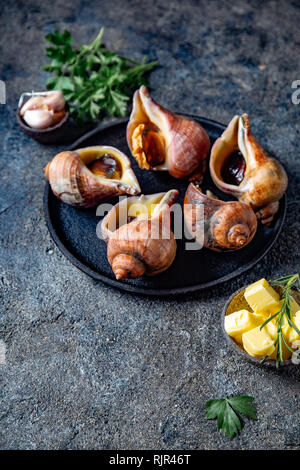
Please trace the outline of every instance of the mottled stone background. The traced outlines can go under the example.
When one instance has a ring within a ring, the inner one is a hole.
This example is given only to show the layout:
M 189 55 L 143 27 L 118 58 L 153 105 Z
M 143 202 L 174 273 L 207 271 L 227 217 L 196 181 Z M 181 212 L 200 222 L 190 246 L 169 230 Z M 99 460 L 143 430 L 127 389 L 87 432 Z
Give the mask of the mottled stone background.
M 291 103 L 291 82 L 300 78 L 300 1 L 149 1 L 101 0 L 0 1 L 0 77 L 7 85 L 7 104 L 0 106 L 1 153 L 0 168 L 0 276 L 1 302 L 0 337 L 7 345 L 6 365 L 1 365 L 1 448 L 26 449 L 300 449 L 299 368 L 288 371 L 271 371 L 243 362 L 228 349 L 221 330 L 220 311 L 232 291 L 263 276 L 271 277 L 299 271 L 300 239 L 299 208 L 299 107 Z M 145 54 L 151 59 L 158 59 L 160 67 L 151 74 L 150 81 L 154 96 L 171 108 L 197 114 L 227 123 L 235 113 L 248 112 L 252 118 L 253 130 L 262 143 L 283 162 L 289 175 L 288 214 L 282 235 L 270 253 L 250 272 L 233 281 L 198 295 L 168 300 L 159 300 L 126 294 L 89 279 L 66 260 L 50 238 L 43 215 L 42 200 L 44 185 L 43 168 L 59 148 L 40 146 L 21 132 L 15 118 L 18 97 L 24 90 L 43 89 L 47 74 L 40 69 L 45 62 L 45 34 L 56 28 L 71 30 L 78 42 L 89 42 L 104 24 L 106 45 L 138 60 Z M 209 398 L 237 393 L 254 395 L 258 410 L 259 422 L 246 422 L 242 435 L 231 442 L 217 431 L 216 424 L 205 420 L 204 404 Z

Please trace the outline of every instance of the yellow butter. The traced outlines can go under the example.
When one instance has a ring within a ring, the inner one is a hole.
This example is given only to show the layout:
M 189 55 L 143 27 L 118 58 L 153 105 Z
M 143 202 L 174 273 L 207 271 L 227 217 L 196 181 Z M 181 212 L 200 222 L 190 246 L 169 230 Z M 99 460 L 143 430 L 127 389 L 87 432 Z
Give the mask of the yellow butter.
M 300 341 L 300 336 L 294 328 L 289 325 L 286 319 L 285 318 L 286 322 L 283 328 L 283 331 L 285 338 L 290 346 L 292 347 L 293 343 L 297 341 Z M 295 314 L 295 316 L 291 314 L 291 320 L 294 324 L 300 331 L 300 308 Z
M 278 326 L 277 322 L 278 316 L 277 316 L 269 322 L 264 327 L 274 342 L 275 342 L 277 338 L 278 332 L 277 333 Z M 282 359 L 285 360 L 289 359 L 291 355 L 291 353 L 285 345 L 283 341 L 282 342 Z M 287 324 L 288 327 L 288 323 L 286 318 L 284 315 L 283 320 L 282 331 L 284 335 L 284 339 L 288 342 L 286 336 L 284 332 Z M 274 352 L 270 355 L 270 359 L 272 359 L 276 360 L 277 356 L 278 344 L 275 349 L 274 347 Z
M 278 293 L 270 286 L 266 279 L 262 278 L 262 279 L 258 281 L 246 288 L 244 295 L 246 300 L 252 309 L 256 313 L 265 314 L 267 317 L 270 313 L 273 314 L 280 310 L 279 303 L 280 298 Z
M 300 342 L 300 336 L 289 324 L 285 315 L 284 315 L 283 319 L 282 330 L 286 343 L 291 347 L 293 343 L 299 340 Z M 278 333 L 277 330 L 278 326 L 277 321 L 278 317 L 276 317 L 266 324 L 264 328 L 272 340 L 275 342 Z M 282 350 L 283 360 L 286 360 L 290 358 L 291 354 L 289 350 L 285 345 L 282 340 Z M 291 317 L 293 322 L 300 331 L 300 309 L 296 314 L 296 315 Z M 278 345 L 276 348 L 269 358 L 276 360 Z
M 300 307 L 292 296 L 291 296 L 290 300 L 290 304 L 292 309 L 292 313 L 296 313 L 299 309 L 300 311 Z M 282 306 L 284 301 L 282 300 L 280 300 L 279 303 L 279 310 L 280 310 Z
M 276 340 L 277 336 L 277 329 L 276 318 L 267 323 L 264 328 L 269 335 L 272 339 L 274 341 Z
M 282 327 L 282 331 L 285 338 L 288 342 L 288 338 L 290 326 L 289 327 L 288 321 L 286 317 L 286 315 L 284 315 L 283 318 Z M 273 321 L 274 322 L 276 322 L 278 318 L 277 316 Z M 295 318 L 294 316 L 293 318 Z
M 275 349 L 274 345 L 274 341 L 269 334 L 265 326 L 262 330 L 259 326 L 247 332 L 242 335 L 242 340 L 243 346 L 246 352 L 250 355 L 256 357 L 261 357 L 267 355 L 271 355 Z
M 242 334 L 254 328 L 258 325 L 263 323 L 264 317 L 244 309 L 225 316 L 225 331 L 238 342 L 242 344 Z
M 300 310 L 300 307 L 293 297 L 291 297 L 290 301 L 291 307 L 293 311 L 294 315 L 295 314 Z M 283 302 L 282 300 L 281 302 Z
M 278 331 L 277 333 L 278 326 L 277 319 L 278 321 L 278 316 L 276 316 L 276 317 L 269 321 L 264 327 L 272 339 L 275 341 L 277 337 Z M 287 337 L 289 329 L 290 328 L 287 320 L 285 314 L 283 318 L 282 329 L 282 333 L 287 341 Z
M 282 331 L 284 336 L 288 343 L 290 343 L 300 338 L 296 331 L 289 325 L 287 320 L 286 315 L 283 316 Z M 278 316 L 277 316 L 267 324 L 266 327 L 269 333 L 274 340 L 277 336 L 277 331 L 278 323 L 277 325 Z M 291 301 L 291 305 L 293 312 L 298 316 L 291 315 L 292 320 L 298 321 L 300 320 L 300 316 L 297 315 L 300 308 L 296 301 L 292 297 Z M 283 299 L 279 303 L 279 311 L 281 308 L 283 303 Z M 297 323 L 296 326 L 300 329 Z M 291 333 L 291 338 L 289 337 Z

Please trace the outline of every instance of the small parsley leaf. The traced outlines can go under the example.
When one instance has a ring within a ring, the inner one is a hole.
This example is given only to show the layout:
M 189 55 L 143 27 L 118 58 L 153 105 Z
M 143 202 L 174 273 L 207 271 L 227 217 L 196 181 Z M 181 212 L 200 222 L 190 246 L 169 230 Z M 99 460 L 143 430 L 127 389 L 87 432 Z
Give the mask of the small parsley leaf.
M 223 399 L 214 399 L 207 401 L 205 407 L 206 405 L 206 418 L 209 419 L 213 419 L 217 418 L 221 408 L 224 404 L 225 400 Z
M 206 409 L 206 417 L 208 420 L 213 419 L 217 419 L 217 425 L 218 429 L 223 431 L 231 440 L 242 430 L 243 424 L 239 416 L 241 414 L 253 420 L 257 420 L 256 408 L 252 404 L 254 398 L 249 396 L 235 396 L 230 398 L 226 397 L 223 399 L 215 399 L 207 401 L 205 405 Z
M 251 404 L 254 400 L 254 398 L 250 396 L 236 396 L 228 399 L 229 402 L 232 407 L 240 413 L 249 418 L 255 420 L 257 420 L 257 412 L 255 407 Z
M 232 408 L 227 401 L 225 407 L 224 416 L 221 430 L 232 440 L 242 429 L 242 424 L 240 419 L 239 417 Z

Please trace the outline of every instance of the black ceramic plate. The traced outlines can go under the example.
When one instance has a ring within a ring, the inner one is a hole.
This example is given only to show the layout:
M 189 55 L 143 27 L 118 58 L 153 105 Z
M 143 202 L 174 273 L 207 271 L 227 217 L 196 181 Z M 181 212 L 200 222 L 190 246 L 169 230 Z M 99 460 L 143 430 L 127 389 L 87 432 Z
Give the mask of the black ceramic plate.
M 175 260 L 171 267 L 163 273 L 155 277 L 144 277 L 133 279 L 116 281 L 106 257 L 106 243 L 97 237 L 96 232 L 97 225 L 101 223 L 101 218 L 96 216 L 96 209 L 82 209 L 74 208 L 61 202 L 55 197 L 47 183 L 45 190 L 44 199 L 44 211 L 49 230 L 55 242 L 66 257 L 76 266 L 90 276 L 120 289 L 136 293 L 160 296 L 182 294 L 198 291 L 221 283 L 238 276 L 251 268 L 267 253 L 277 238 L 283 223 L 286 207 L 285 196 L 280 202 L 280 208 L 271 227 L 267 227 L 259 223 L 257 232 L 251 243 L 245 248 L 235 252 L 219 253 L 204 249 L 196 251 L 184 251 L 185 240 L 177 240 L 178 248 Z M 88 146 L 105 144 L 117 147 L 126 154 L 130 155 L 125 138 L 127 121 L 123 120 L 100 128 L 95 129 L 79 139 L 72 147 L 74 149 Z M 138 179 L 144 194 L 148 194 L 165 191 L 176 187 L 180 191 L 179 202 L 183 201 L 188 182 L 174 179 L 166 172 L 159 172 L 140 170 L 135 161 L 131 158 L 133 168 Z M 221 134 L 225 128 L 222 124 L 203 118 L 191 116 L 203 125 L 213 143 Z M 207 170 L 202 186 L 203 190 L 210 189 L 217 195 L 224 199 L 229 199 L 214 186 Z M 117 198 L 111 202 L 118 202 Z

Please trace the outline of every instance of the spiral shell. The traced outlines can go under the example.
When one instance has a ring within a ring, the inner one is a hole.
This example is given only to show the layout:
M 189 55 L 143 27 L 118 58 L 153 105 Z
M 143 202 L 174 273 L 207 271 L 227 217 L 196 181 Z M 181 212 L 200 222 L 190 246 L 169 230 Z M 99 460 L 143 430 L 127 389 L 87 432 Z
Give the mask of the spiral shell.
M 208 135 L 200 124 L 190 118 L 173 113 L 156 103 L 151 97 L 146 87 L 142 86 L 135 92 L 133 100 L 133 108 L 127 128 L 127 142 L 133 156 L 137 161 L 141 169 L 151 170 L 162 170 L 167 171 L 174 177 L 180 179 L 190 177 L 191 179 L 202 176 L 205 169 L 205 159 L 208 154 L 210 146 L 210 141 Z
M 170 208 L 178 196 L 178 190 L 172 190 L 167 193 L 161 193 L 147 196 L 133 197 L 125 199 L 116 205 L 112 209 L 104 218 L 101 225 L 102 236 L 107 243 L 107 252 L 108 260 L 117 279 L 136 278 L 142 275 L 154 276 L 168 269 L 173 262 L 176 255 L 177 245 L 171 227 Z
M 241 116 L 234 116 L 234 117 L 220 138 L 217 139 L 212 148 L 210 162 L 210 170 L 211 176 L 216 186 L 224 192 L 236 197 L 241 201 L 250 204 L 255 211 L 261 211 L 257 216 L 264 222 L 269 223 L 278 209 L 278 204 L 274 204 L 282 197 L 286 190 L 288 182 L 286 172 L 280 163 L 274 158 L 269 155 L 258 143 L 252 133 L 249 118 L 246 113 Z M 237 182 L 228 181 L 228 175 L 225 174 L 228 169 L 232 165 L 231 171 L 238 175 Z M 234 155 L 238 159 L 235 163 L 231 162 Z
M 253 210 L 250 205 L 239 201 L 233 201 L 225 202 L 213 197 L 203 194 L 200 188 L 191 183 L 188 187 L 185 197 L 184 204 L 184 214 L 185 222 L 190 233 L 199 243 L 209 249 L 216 251 L 231 251 L 240 249 L 249 244 L 255 235 L 257 228 L 257 219 Z
M 75 150 L 77 151 L 65 151 L 55 156 L 51 162 L 49 162 L 45 169 L 45 174 L 51 186 L 52 191 L 59 199 L 68 204 L 81 207 L 91 207 L 97 205 L 100 200 L 106 198 L 123 194 L 127 194 L 134 195 L 140 193 L 140 186 L 131 168 L 130 161 L 127 156 L 114 147 L 106 146 L 96 146 Z

